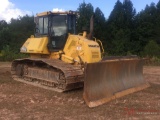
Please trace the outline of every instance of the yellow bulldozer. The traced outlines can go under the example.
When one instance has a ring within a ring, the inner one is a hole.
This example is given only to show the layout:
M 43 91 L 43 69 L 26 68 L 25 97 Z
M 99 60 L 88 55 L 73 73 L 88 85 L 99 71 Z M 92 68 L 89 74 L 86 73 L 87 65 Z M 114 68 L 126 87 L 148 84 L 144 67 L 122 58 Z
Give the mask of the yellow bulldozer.
M 77 88 L 84 87 L 83 97 L 85 101 L 89 107 L 94 107 L 105 103 L 109 101 L 120 97 L 149 87 L 149 84 L 144 81 L 143 76 L 143 67 L 144 59 L 140 58 L 136 56 L 116 57 L 106 57 L 102 59 L 102 55 L 104 51 L 103 46 L 101 41 L 97 39 L 92 36 L 93 28 L 93 16 L 91 17 L 90 26 L 90 30 L 89 34 L 85 28 L 82 33 L 76 34 L 76 22 L 78 13 L 74 11 L 56 12 L 49 12 L 51 11 L 37 14 L 34 20 L 36 24 L 35 35 L 31 35 L 26 41 L 20 49 L 20 52 L 29 54 L 31 56 L 29 58 L 17 59 L 12 62 L 11 70 L 12 78 L 18 81 L 36 86 L 46 89 L 53 90 L 58 92 L 62 92 L 75 89 Z

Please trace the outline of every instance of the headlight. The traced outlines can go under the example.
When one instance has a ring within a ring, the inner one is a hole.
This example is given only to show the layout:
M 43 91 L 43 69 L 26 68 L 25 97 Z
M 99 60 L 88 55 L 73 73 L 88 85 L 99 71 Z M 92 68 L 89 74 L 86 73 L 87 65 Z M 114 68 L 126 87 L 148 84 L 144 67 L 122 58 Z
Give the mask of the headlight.
M 20 50 L 22 52 L 27 52 L 27 48 L 24 46 L 22 46 Z

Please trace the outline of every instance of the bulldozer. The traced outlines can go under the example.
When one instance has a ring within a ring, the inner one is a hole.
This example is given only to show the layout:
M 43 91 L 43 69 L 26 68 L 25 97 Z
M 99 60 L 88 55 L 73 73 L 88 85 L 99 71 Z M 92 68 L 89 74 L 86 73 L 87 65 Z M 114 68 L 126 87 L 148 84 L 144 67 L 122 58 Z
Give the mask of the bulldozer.
M 87 29 L 83 29 L 83 33 L 76 34 L 76 23 L 78 15 L 78 12 L 74 11 L 56 12 L 47 11 L 47 12 L 38 13 L 34 19 L 36 25 L 35 30 L 35 34 L 30 36 L 25 42 L 20 49 L 21 53 L 29 54 L 31 56 L 29 58 L 17 59 L 12 62 L 11 70 L 12 78 L 17 81 L 43 88 L 49 90 L 51 90 L 59 92 L 63 92 L 79 88 L 84 87 L 83 97 L 85 101 L 89 107 L 95 107 L 115 99 L 134 92 L 139 91 L 150 86 L 143 78 L 143 67 L 144 59 L 136 56 L 115 57 L 117 56 L 107 57 L 103 58 L 104 49 L 101 41 L 93 37 L 93 28 L 94 18 L 92 15 L 90 22 L 90 32 L 88 33 Z

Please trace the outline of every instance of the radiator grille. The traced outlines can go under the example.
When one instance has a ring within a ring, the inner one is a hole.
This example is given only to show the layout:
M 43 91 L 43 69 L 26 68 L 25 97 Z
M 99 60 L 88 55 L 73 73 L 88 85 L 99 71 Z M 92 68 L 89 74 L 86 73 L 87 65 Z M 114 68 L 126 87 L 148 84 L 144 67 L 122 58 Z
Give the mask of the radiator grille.
M 92 52 L 92 58 L 99 58 L 99 52 Z

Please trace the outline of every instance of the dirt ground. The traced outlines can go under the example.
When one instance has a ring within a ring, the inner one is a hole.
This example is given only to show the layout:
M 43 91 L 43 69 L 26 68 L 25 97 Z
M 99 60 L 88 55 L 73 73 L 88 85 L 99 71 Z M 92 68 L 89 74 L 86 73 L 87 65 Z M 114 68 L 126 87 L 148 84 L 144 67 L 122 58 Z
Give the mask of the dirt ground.
M 94 108 L 88 108 L 84 101 L 82 97 L 83 89 L 81 89 L 64 93 L 59 93 L 43 89 L 22 83 L 12 80 L 10 73 L 10 63 L 0 62 L 0 120 L 129 120 L 143 120 L 160 120 L 160 67 L 146 66 L 144 68 L 144 79 L 150 83 L 151 87 L 139 92 L 134 93 L 110 102 L 98 107 Z

